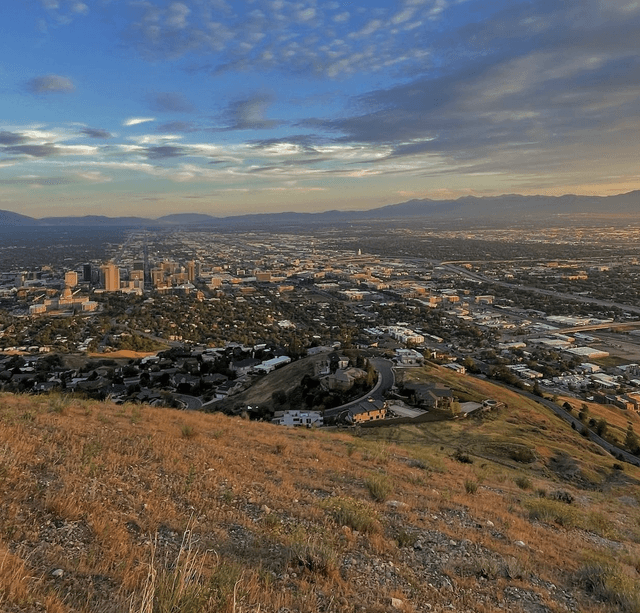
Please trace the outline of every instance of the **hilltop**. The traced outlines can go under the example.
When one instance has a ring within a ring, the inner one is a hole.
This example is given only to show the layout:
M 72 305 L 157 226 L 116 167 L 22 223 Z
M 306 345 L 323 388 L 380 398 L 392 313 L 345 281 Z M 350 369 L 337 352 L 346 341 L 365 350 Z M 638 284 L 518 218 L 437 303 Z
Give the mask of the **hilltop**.
M 620 463 L 533 401 L 485 381 L 471 380 L 432 366 L 412 371 L 412 378 L 438 377 L 472 397 L 499 397 L 507 406 L 483 417 L 346 431 L 291 429 L 226 416 L 131 405 L 119 406 L 57 395 L 32 397 L 0 394 L 0 600 L 2 610 L 18 613 L 125 612 L 360 612 L 425 611 L 557 613 L 564 611 L 633 613 L 639 611 L 640 527 L 638 523 L 640 468 Z

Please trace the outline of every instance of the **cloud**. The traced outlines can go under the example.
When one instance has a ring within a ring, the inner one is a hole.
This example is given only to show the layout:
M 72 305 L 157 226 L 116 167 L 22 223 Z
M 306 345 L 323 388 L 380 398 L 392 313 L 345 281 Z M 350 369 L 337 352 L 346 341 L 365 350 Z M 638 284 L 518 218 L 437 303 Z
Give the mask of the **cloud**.
M 59 150 L 57 146 L 50 143 L 40 145 L 16 145 L 3 148 L 3 151 L 15 155 L 25 155 L 36 158 L 42 158 L 55 156 L 59 154 Z
M 24 143 L 28 140 L 25 136 L 21 134 L 4 131 L 0 131 L 0 145 L 16 145 Z
M 63 145 L 50 142 L 36 143 L 35 144 L 32 139 L 31 144 L 20 144 L 5 146 L 0 148 L 0 152 L 12 155 L 23 156 L 36 159 L 60 156 L 91 156 L 98 153 L 99 149 L 91 146 L 67 144 Z
M 66 177 L 16 177 L 18 178 L 0 179 L 0 184 L 5 185 L 16 185 L 35 186 L 39 187 L 42 186 L 51 187 L 49 186 L 65 185 L 75 183 L 74 179 Z
M 213 9 L 208 2 L 185 0 L 162 5 L 142 1 L 134 4 L 137 15 L 124 37 L 144 57 L 153 61 L 200 55 L 209 60 L 200 68 L 215 75 L 231 71 L 261 70 L 335 78 L 349 74 L 381 71 L 396 63 L 404 67 L 415 66 L 433 45 L 433 33 L 439 32 L 433 21 L 448 5 L 442 0 L 402 3 L 400 8 L 379 8 L 372 10 L 365 4 L 322 4 L 312 0 L 289 1 L 243 0 L 233 3 L 233 11 L 228 5 Z
M 125 120 L 122 124 L 124 126 L 132 126 L 144 123 L 151 122 L 155 121 L 155 118 L 133 117 Z
M 33 78 L 26 83 L 26 88 L 30 93 L 35 94 L 69 93 L 74 91 L 75 87 L 72 81 L 67 77 L 51 74 Z
M 185 96 L 180 93 L 174 92 L 157 92 L 149 95 L 148 97 L 150 108 L 156 112 L 170 112 L 189 113 L 194 111 L 195 107 L 187 100 Z
M 71 10 L 73 13 L 85 15 L 89 12 L 89 9 L 87 5 L 82 2 L 74 2 L 73 4 L 72 2 Z
M 105 183 L 113 181 L 112 177 L 107 176 L 102 173 L 98 171 L 86 171 L 84 172 L 78 172 L 77 175 L 80 178 L 93 183 Z
M 270 94 L 260 94 L 256 94 L 247 99 L 235 101 L 229 105 L 224 115 L 229 125 L 226 129 L 231 130 L 249 130 L 268 129 L 275 128 L 283 122 L 272 120 L 266 118 L 267 110 L 274 100 Z
M 100 139 L 107 139 L 112 137 L 112 134 L 106 130 L 100 129 L 96 129 L 87 127 L 81 129 L 80 133 L 91 138 Z
M 186 155 L 186 151 L 182 146 L 168 145 L 162 145 L 158 146 L 151 146 L 146 149 L 146 154 L 149 159 L 159 160 L 162 159 L 178 157 Z
M 171 121 L 157 126 L 156 129 L 159 132 L 169 133 L 174 132 L 180 132 L 187 133 L 196 131 L 198 129 L 195 123 L 191 122 L 179 121 Z

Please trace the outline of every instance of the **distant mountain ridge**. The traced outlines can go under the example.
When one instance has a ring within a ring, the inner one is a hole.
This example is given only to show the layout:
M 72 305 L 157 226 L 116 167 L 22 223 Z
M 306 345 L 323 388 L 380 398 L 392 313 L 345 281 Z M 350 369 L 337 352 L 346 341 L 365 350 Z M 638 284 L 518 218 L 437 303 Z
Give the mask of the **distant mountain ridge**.
M 9 211 L 0 210 L 0 228 L 19 226 L 138 226 L 142 227 L 201 226 L 244 226 L 344 222 L 368 220 L 414 219 L 419 218 L 439 220 L 462 219 L 508 220 L 545 218 L 576 215 L 598 215 L 623 216 L 638 215 L 640 211 L 640 190 L 611 196 L 585 196 L 569 194 L 561 196 L 527 196 L 512 194 L 490 197 L 467 196 L 452 200 L 417 199 L 367 210 L 333 210 L 317 213 L 291 212 L 263 213 L 218 217 L 202 213 L 176 213 L 153 219 L 138 217 L 77 216 L 34 218 Z

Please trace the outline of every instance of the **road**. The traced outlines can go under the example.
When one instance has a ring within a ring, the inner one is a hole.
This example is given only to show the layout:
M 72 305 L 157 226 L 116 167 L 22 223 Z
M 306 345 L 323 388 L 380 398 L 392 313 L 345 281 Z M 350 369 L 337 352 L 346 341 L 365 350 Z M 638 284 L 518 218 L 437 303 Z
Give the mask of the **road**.
M 522 290 L 572 301 L 598 305 L 610 308 L 617 308 L 627 312 L 632 312 L 640 314 L 640 306 L 624 304 L 573 294 L 559 292 L 531 286 L 508 283 L 503 281 L 499 281 L 474 272 L 469 271 L 463 268 L 443 263 L 441 267 L 473 280 L 495 285 L 509 289 Z
M 503 386 L 547 407 L 559 417 L 570 424 L 574 424 L 577 432 L 582 430 L 584 424 L 563 408 L 552 401 L 538 396 L 532 393 L 507 385 Z M 590 430 L 589 433 L 589 439 L 610 453 L 615 457 L 621 457 L 624 461 L 640 467 L 640 459 L 627 451 L 613 445 Z
M 392 369 L 394 364 L 389 360 L 382 358 L 371 358 L 370 361 L 378 374 L 378 381 L 372 390 L 363 396 L 355 400 L 340 406 L 325 410 L 324 415 L 324 419 L 335 417 L 371 397 L 377 400 L 384 401 L 386 392 L 394 385 L 395 377 Z
M 196 410 L 200 410 L 203 404 L 199 398 L 193 396 L 182 394 L 173 394 L 173 397 L 178 401 L 184 404 L 185 410 L 190 410 L 194 411 Z

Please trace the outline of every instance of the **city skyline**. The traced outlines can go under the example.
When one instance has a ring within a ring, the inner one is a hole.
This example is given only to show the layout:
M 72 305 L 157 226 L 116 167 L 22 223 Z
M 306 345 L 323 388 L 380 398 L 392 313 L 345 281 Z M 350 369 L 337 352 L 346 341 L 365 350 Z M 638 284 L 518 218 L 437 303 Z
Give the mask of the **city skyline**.
M 506 193 L 561 195 L 567 193 L 610 195 L 640 188 L 634 152 L 640 73 L 635 41 L 640 27 L 639 2 L 494 2 L 426 0 L 375 3 L 199 0 L 136 2 L 122 1 L 36 0 L 29 5 L 11 0 L 3 6 L 0 112 L 0 208 L 36 217 L 98 214 L 155 217 L 171 213 L 194 212 L 223 215 L 292 210 L 366 209 L 417 198 L 447 199 L 467 195 L 485 196 Z

